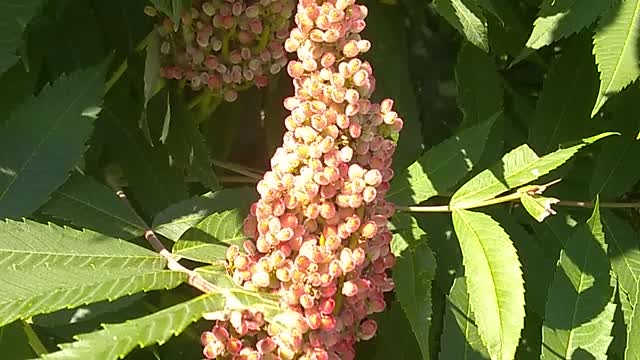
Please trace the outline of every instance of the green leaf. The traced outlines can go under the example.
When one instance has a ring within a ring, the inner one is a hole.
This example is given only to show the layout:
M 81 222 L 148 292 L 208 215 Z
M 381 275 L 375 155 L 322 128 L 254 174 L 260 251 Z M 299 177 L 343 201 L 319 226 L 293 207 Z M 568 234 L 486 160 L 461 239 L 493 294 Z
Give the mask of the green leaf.
M 544 0 L 541 5 L 537 18 L 534 23 L 533 31 L 527 41 L 526 46 L 531 49 L 539 49 L 570 35 L 577 33 L 594 22 L 608 9 L 618 0 L 595 0 L 591 1 L 579 0 Z
M 173 253 L 181 257 L 196 261 L 207 263 L 213 263 L 224 261 L 227 248 L 233 244 L 241 246 L 244 241 L 250 238 L 243 234 L 243 221 L 246 216 L 245 212 L 241 210 L 236 209 L 214 214 L 212 214 L 200 223 L 194 228 L 187 231 L 183 237 L 184 238 L 177 241 L 172 249 Z
M 405 250 L 398 258 L 393 273 L 393 277 L 396 288 L 396 296 L 402 307 L 422 352 L 422 359 L 430 359 L 429 338 L 429 331 L 431 324 L 431 284 L 435 277 L 436 265 L 436 260 L 426 241 L 426 234 L 417 225 L 414 219 L 411 219 L 411 227 L 393 235 L 405 238 L 408 243 L 415 244 L 413 248 Z
M 3 351 L 3 356 L 9 359 L 16 360 L 24 360 L 33 358 L 36 355 L 29 344 L 29 340 L 25 332 L 23 324 L 18 321 L 4 327 L 0 328 L 0 347 Z
M 468 44 L 464 44 L 458 54 L 458 58 L 455 70 L 455 74 L 458 90 L 457 102 L 463 114 L 462 127 L 472 126 L 485 121 L 488 119 L 497 117 L 498 114 L 503 112 L 503 87 L 501 78 L 497 71 L 495 63 L 491 57 L 477 48 Z
M 372 339 L 366 342 L 362 341 L 356 344 L 356 360 L 386 360 L 390 359 L 399 360 L 413 360 L 420 359 L 421 355 L 420 350 L 410 329 L 409 323 L 400 305 L 397 301 L 392 301 L 384 312 L 373 315 L 378 325 L 376 336 Z
M 603 133 L 583 140 L 579 144 L 558 150 L 541 158 L 527 145 L 522 145 L 506 154 L 500 162 L 481 172 L 461 187 L 453 196 L 451 200 L 451 207 L 458 208 L 490 199 L 506 191 L 528 183 L 548 173 L 561 165 L 573 156 L 579 149 L 614 133 Z
M 45 225 L 27 220 L 20 222 L 7 220 L 0 222 L 0 267 L 7 268 L 16 266 L 25 267 L 63 267 L 120 268 L 124 267 L 162 269 L 166 262 L 164 258 L 154 252 L 122 240 L 113 238 L 87 230 L 81 231 L 60 227 L 54 224 Z
M 606 252 L 606 246 L 597 204 L 593 214 L 586 224 L 579 225 L 567 242 L 565 247 L 561 252 L 554 279 L 550 288 L 543 327 L 542 359 L 569 359 L 575 357 L 578 352 L 589 352 L 591 359 L 607 359 L 606 353 L 612 339 L 610 335 L 613 324 L 613 317 L 616 305 L 612 302 L 614 292 L 610 284 L 610 267 Z
M 69 308 L 104 300 L 112 300 L 139 292 L 173 288 L 179 285 L 187 279 L 187 275 L 177 272 L 145 267 L 139 268 L 131 267 L 124 263 L 121 267 L 111 266 L 102 269 L 89 267 L 69 267 L 61 264 L 57 266 L 38 266 L 31 268 L 3 269 L 0 279 L 0 326 L 10 323 L 18 319 L 27 319 L 38 314 L 49 313 L 60 309 Z
M 116 85 L 106 98 L 105 107 L 98 120 L 104 128 L 107 139 L 107 147 L 113 157 L 121 166 L 129 186 L 127 194 L 138 203 L 149 213 L 154 214 L 174 203 L 187 198 L 187 193 L 183 173 L 177 167 L 170 163 L 166 147 L 161 144 L 150 145 L 136 123 L 142 107 L 140 103 L 128 95 L 129 90 L 125 81 L 120 81 Z
M 86 142 L 91 134 L 93 126 L 87 111 L 99 106 L 103 88 L 104 64 L 63 77 L 50 86 L 46 86 L 36 98 L 21 105 L 0 128 L 0 218 L 9 217 L 15 218 L 28 215 L 45 202 L 53 190 L 64 183 L 70 170 L 80 158 L 84 151 Z
M 171 240 L 176 241 L 189 229 L 199 223 L 210 215 L 215 213 L 237 208 L 248 211 L 249 205 L 257 199 L 257 194 L 254 189 L 246 187 L 238 187 L 211 192 L 200 196 L 196 196 L 173 205 L 164 210 L 157 215 L 153 222 L 153 230 Z
M 602 142 L 601 149 L 594 161 L 592 174 L 589 184 L 589 198 L 593 198 L 597 195 L 603 200 L 615 199 L 631 190 L 640 178 L 640 172 L 636 171 L 635 166 L 640 156 L 640 143 L 635 139 L 640 120 L 636 115 L 638 103 L 640 99 L 640 87 L 635 86 L 626 90 L 616 100 L 611 102 L 608 113 L 611 116 L 606 119 L 607 127 L 613 127 L 620 131 L 622 136 L 610 138 Z
M 524 287 L 520 263 L 514 246 L 509 237 L 496 221 L 486 214 L 464 210 L 453 210 L 452 217 L 454 226 L 462 252 L 470 304 L 474 313 L 479 333 L 492 359 L 497 360 L 509 360 L 513 359 L 524 324 Z
M 611 9 L 600 21 L 594 37 L 594 46 L 593 50 L 600 75 L 601 82 L 597 100 L 591 114 L 592 117 L 596 115 L 607 100 L 635 80 L 640 76 L 640 65 L 638 61 L 640 54 L 638 42 L 640 38 L 640 0 L 619 0 L 619 5 Z
M 19 57 L 15 52 L 22 46 L 23 34 L 27 25 L 31 20 L 39 11 L 44 0 L 17 0 L 15 1 L 3 1 L 0 5 L 0 75 L 16 63 Z
M 560 201 L 556 198 L 552 198 L 535 195 L 530 195 L 527 193 L 522 193 L 520 200 L 523 206 L 526 210 L 536 221 L 541 222 L 546 218 L 551 215 L 555 215 L 556 211 L 552 209 L 551 205 L 556 204 Z
M 187 9 L 191 7 L 191 0 L 150 0 L 155 6 L 157 8 L 163 12 L 173 20 L 175 24 L 179 23 L 181 14 Z
M 469 42 L 486 52 L 489 52 L 489 47 L 487 31 L 487 20 L 479 7 L 474 0 L 434 0 L 432 4 L 436 11 L 466 38 Z
M 394 178 L 387 196 L 387 200 L 400 204 L 405 203 L 418 203 L 448 190 L 466 175 L 480 158 L 489 134 L 494 123 L 494 118 L 463 130 L 439 144 L 430 149 L 422 156 L 405 170 Z
M 168 138 L 166 142 L 167 148 L 170 154 L 179 165 L 189 170 L 207 187 L 211 190 L 216 190 L 219 186 L 216 176 L 213 170 L 210 156 L 203 137 L 196 125 L 192 115 L 187 109 L 183 96 L 176 94 L 172 94 L 171 99 L 171 116 L 173 120 L 170 125 Z
M 224 309 L 224 298 L 216 293 L 202 295 L 186 302 L 175 305 L 150 315 L 118 324 L 105 324 L 103 330 L 76 336 L 76 342 L 60 345 L 62 350 L 42 356 L 43 359 L 78 360 L 105 360 L 118 359 L 123 357 L 137 347 L 145 347 L 155 344 L 163 344 L 172 337 L 181 333 L 192 323 L 198 320 L 206 313 Z
M 443 333 L 441 337 L 441 351 L 438 359 L 443 360 L 480 360 L 489 359 L 489 355 L 479 335 L 467 290 L 466 280 L 463 276 L 455 279 L 449 295 L 447 297 L 447 301 L 445 313 Z
M 640 237 L 627 222 L 621 219 L 611 212 L 604 212 L 602 218 L 607 241 L 609 258 L 618 283 L 619 290 L 626 327 L 626 340 L 625 359 L 640 359 L 640 247 Z
M 125 239 L 141 236 L 147 228 L 144 222 L 126 202 L 116 196 L 115 192 L 91 178 L 75 172 L 67 182 L 55 191 L 51 198 L 39 211 L 59 219 L 65 220 L 81 228 L 86 228 L 115 237 Z
M 597 94 L 597 71 L 591 49 L 590 37 L 585 35 L 577 37 L 564 46 L 561 55 L 554 60 L 543 84 L 529 128 L 528 144 L 538 153 L 546 153 L 556 150 L 558 144 L 587 136 L 592 132 L 589 126 L 585 126 L 590 114 L 590 105 L 594 100 Z M 566 101 L 565 94 L 571 94 L 573 101 Z
M 398 64 L 408 64 L 410 60 L 411 39 L 404 24 L 405 14 L 401 7 L 389 5 L 374 1 L 366 3 L 369 10 L 367 21 L 368 26 L 363 33 L 363 37 L 370 40 L 373 45 L 373 49 L 365 57 L 375 69 L 379 69 L 376 76 L 376 89 L 371 100 L 379 101 L 386 97 L 392 97 L 394 101 L 394 109 L 404 121 L 404 125 L 400 135 L 393 159 L 393 170 L 398 171 L 405 168 L 419 156 L 422 150 L 421 124 L 419 120 L 420 114 L 417 95 L 414 90 L 412 74 L 408 66 L 398 66 Z
M 0 127 L 17 107 L 24 102 L 30 100 L 34 92 L 36 82 L 39 71 L 33 68 L 28 72 L 24 64 L 18 63 L 3 74 L 0 75 L 0 108 L 2 111 L 0 114 Z

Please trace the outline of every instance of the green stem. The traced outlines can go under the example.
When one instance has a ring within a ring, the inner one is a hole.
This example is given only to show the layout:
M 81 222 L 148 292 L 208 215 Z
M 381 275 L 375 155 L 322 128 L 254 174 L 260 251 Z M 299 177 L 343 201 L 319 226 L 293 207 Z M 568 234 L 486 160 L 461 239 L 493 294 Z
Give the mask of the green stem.
M 24 331 L 27 337 L 29 343 L 34 352 L 40 357 L 41 356 L 48 353 L 46 348 L 32 327 L 31 324 L 23 320 L 22 322 Z
M 105 94 L 109 92 L 110 90 L 121 77 L 128 68 L 128 63 L 127 59 L 125 59 L 111 77 L 105 84 Z M 146 35 L 144 39 L 140 41 L 136 47 L 134 52 L 139 52 L 145 49 L 149 43 L 152 36 L 154 35 L 155 29 Z
M 242 165 L 216 160 L 212 160 L 212 162 L 215 166 L 235 172 L 239 174 L 255 180 L 261 180 L 262 176 L 259 171 Z
M 397 206 L 396 209 L 403 212 L 451 212 L 458 209 L 471 209 L 475 208 L 488 206 L 512 201 L 519 200 L 523 192 L 514 192 L 514 193 L 500 197 L 492 199 L 474 203 L 464 205 L 459 205 L 452 207 L 448 205 L 428 206 Z
M 508 195 L 472 204 L 452 207 L 448 205 L 426 206 L 397 206 L 396 209 L 402 212 L 420 212 L 424 213 L 431 212 L 451 212 L 458 209 L 470 209 L 488 206 L 508 202 L 518 201 L 523 193 L 516 192 Z M 555 205 L 571 207 L 592 208 L 595 206 L 595 202 L 585 201 L 576 201 L 562 200 Z M 640 208 L 640 202 L 627 202 L 621 203 L 606 202 L 598 204 L 602 208 Z

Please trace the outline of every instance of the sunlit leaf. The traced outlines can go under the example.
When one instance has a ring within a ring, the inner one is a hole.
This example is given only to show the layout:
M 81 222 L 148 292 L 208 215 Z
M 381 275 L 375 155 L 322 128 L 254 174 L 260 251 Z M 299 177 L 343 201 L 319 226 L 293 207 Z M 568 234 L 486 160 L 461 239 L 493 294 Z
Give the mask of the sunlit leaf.
M 489 47 L 487 31 L 487 20 L 479 7 L 474 0 L 434 0 L 432 4 L 436 11 L 473 44 L 486 52 L 489 52 Z
M 235 209 L 211 215 L 205 219 L 194 228 L 186 232 L 183 239 L 178 240 L 173 247 L 173 253 L 179 256 L 193 260 L 208 263 L 212 263 L 226 260 L 224 256 L 229 245 L 235 244 L 241 246 L 244 240 L 250 239 L 243 232 L 243 220 L 247 217 L 243 210 Z
M 499 163 L 480 173 L 465 184 L 452 196 L 451 207 L 462 207 L 492 198 L 506 191 L 528 183 L 548 173 L 561 165 L 572 157 L 579 149 L 613 133 L 605 133 L 584 139 L 579 144 L 561 149 L 540 158 L 528 145 L 522 145 L 506 154 Z
M 559 200 L 555 198 L 552 198 L 535 195 L 530 195 L 525 193 L 521 196 L 520 200 L 523 206 L 526 210 L 536 221 L 541 222 L 546 218 L 551 215 L 555 215 L 556 211 L 552 207 L 553 204 L 557 204 Z
M 466 279 L 462 277 L 455 279 L 447 300 L 445 313 L 443 333 L 441 337 L 441 351 L 438 360 L 480 360 L 489 359 L 489 355 L 479 335 L 474 316 L 469 299 L 469 295 L 467 291 Z
M 638 78 L 640 74 L 640 64 L 638 60 L 640 56 L 639 44 L 640 34 L 640 0 L 626 0 L 618 2 L 618 5 L 612 8 L 600 21 L 594 37 L 594 46 L 593 50 L 600 75 L 601 82 L 598 96 L 591 114 L 592 118 L 598 113 L 606 101 Z
M 179 202 L 169 207 L 158 214 L 153 221 L 153 227 L 155 231 L 171 240 L 176 241 L 190 228 L 196 225 L 212 214 L 238 208 L 248 210 L 249 205 L 257 199 L 257 194 L 254 189 L 246 187 L 225 189 L 195 197 Z
M 486 214 L 464 210 L 454 210 L 452 214 L 454 227 L 461 247 L 471 308 L 474 314 L 479 334 L 492 359 L 497 360 L 509 360 L 513 359 L 524 324 L 524 286 L 520 263 L 515 249 L 509 237 L 496 221 Z
M 613 289 L 610 285 L 610 267 L 606 252 L 605 236 L 602 231 L 599 210 L 597 206 L 586 224 L 579 225 L 561 252 L 553 282 L 549 290 L 543 329 L 542 359 L 567 359 L 575 357 L 580 352 L 588 352 L 593 359 L 607 359 L 607 350 L 612 339 L 610 335 L 613 324 L 613 317 L 616 305 L 612 302 Z
M 448 190 L 468 173 L 481 156 L 489 133 L 494 123 L 494 118 L 486 121 L 464 130 L 430 149 L 404 171 L 396 176 L 392 182 L 390 191 L 388 192 L 387 199 L 399 204 L 419 203 Z

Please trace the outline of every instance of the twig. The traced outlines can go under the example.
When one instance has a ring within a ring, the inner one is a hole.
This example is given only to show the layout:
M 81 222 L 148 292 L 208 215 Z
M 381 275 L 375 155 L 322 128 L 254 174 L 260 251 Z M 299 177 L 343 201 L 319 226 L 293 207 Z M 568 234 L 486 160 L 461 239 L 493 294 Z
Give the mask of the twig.
M 620 203 L 610 202 L 601 202 L 598 207 L 605 208 L 640 208 L 640 202 L 624 202 Z M 557 205 L 571 207 L 593 208 L 595 206 L 595 202 L 587 201 L 588 202 L 578 201 L 561 200 Z
M 424 206 L 397 206 L 396 210 L 403 212 L 451 212 L 457 209 L 470 209 L 508 202 L 519 201 L 521 193 L 514 193 L 509 195 L 465 206 L 457 206 L 453 208 L 448 205 Z M 621 203 L 609 202 L 601 202 L 598 207 L 605 208 L 640 208 L 640 202 L 625 202 Z M 562 200 L 554 205 L 570 207 L 592 208 L 595 206 L 595 202 L 587 201 L 576 201 Z
M 216 160 L 212 160 L 212 162 L 215 166 L 232 171 L 250 178 L 257 180 L 261 180 L 262 176 L 259 171 L 242 165 L 232 163 Z
M 39 357 L 43 355 L 48 353 L 48 352 L 45 346 L 42 342 L 37 334 L 34 330 L 29 322 L 22 320 L 23 329 L 28 339 L 29 344 L 32 349 Z
M 257 182 L 255 178 L 244 176 L 220 176 L 219 175 L 218 180 L 224 183 L 241 183 L 254 184 Z
M 146 225 L 147 229 L 144 234 L 144 237 L 154 250 L 167 260 L 167 268 L 170 270 L 180 272 L 188 275 L 187 283 L 191 286 L 199 290 L 204 293 L 208 293 L 215 292 L 218 288 L 214 285 L 206 280 L 197 272 L 187 268 L 182 265 L 174 258 L 172 253 L 165 247 L 147 223 Z M 117 190 L 116 195 L 123 200 L 133 209 L 128 201 L 125 193 L 121 190 Z

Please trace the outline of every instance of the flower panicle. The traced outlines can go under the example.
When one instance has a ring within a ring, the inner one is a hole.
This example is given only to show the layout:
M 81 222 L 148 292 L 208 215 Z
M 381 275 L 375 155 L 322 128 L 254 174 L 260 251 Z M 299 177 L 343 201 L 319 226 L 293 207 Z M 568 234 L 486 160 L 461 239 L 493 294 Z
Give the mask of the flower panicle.
M 161 17 L 157 31 L 161 38 L 161 76 L 168 79 L 184 80 L 193 91 L 208 91 L 230 102 L 237 100 L 238 91 L 252 86 L 263 87 L 268 86 L 269 76 L 277 73 L 288 64 L 283 45 L 288 33 L 290 19 L 295 8 L 294 0 L 193 0 L 191 7 L 182 14 L 179 24 L 174 24 L 170 17 Z M 151 16 L 158 17 L 158 10 L 148 6 L 144 11 Z
M 256 186 L 261 198 L 252 205 L 244 224 L 244 232 L 249 238 L 241 248 L 232 246 L 227 254 L 227 267 L 236 284 L 245 288 L 277 295 L 282 308 L 298 314 L 288 330 L 276 330 L 268 323 L 254 320 L 258 312 L 238 312 L 235 320 L 219 320 L 203 341 L 206 357 L 210 359 L 354 360 L 356 342 L 372 338 L 377 330 L 377 323 L 368 316 L 386 309 L 384 294 L 395 287 L 387 272 L 396 262 L 390 250 L 391 235 L 387 222 L 394 212 L 394 205 L 384 199 L 394 174 L 391 165 L 396 138 L 404 122 L 393 109 L 393 101 L 389 99 L 375 104 L 369 99 L 376 85 L 371 65 L 358 57 L 372 47 L 360 34 L 366 25 L 367 8 L 350 0 L 299 0 L 295 17 L 296 25 L 284 43 L 285 50 L 298 55 L 286 67 L 293 80 L 295 94 L 283 101 L 290 114 L 285 120 L 286 131 L 282 144 L 271 159 L 271 168 Z M 215 337 L 216 328 L 223 328 L 230 337 Z M 239 350 L 235 340 L 228 342 L 232 337 L 243 343 Z

